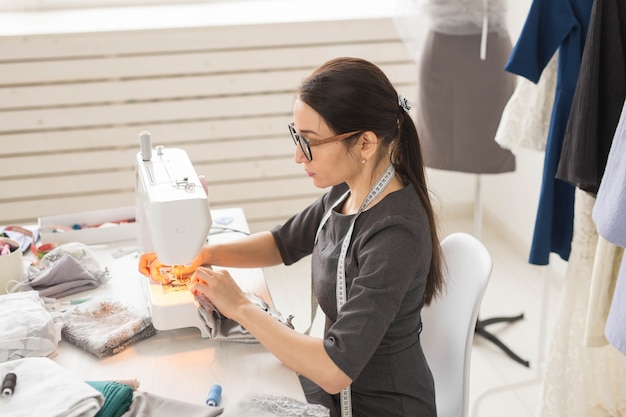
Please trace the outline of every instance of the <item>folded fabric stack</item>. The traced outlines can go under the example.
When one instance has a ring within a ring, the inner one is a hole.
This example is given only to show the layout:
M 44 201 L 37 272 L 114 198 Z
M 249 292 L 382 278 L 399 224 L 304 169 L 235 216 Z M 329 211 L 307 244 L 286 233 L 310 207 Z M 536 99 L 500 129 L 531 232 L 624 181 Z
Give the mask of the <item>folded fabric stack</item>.
M 0 400 L 0 416 L 29 417 L 35 416 L 42 417 L 91 417 L 96 415 L 104 403 L 104 398 L 100 392 L 75 376 L 49 358 L 36 357 L 14 360 L 0 364 L 0 372 L 1 376 L 13 371 L 17 376 L 16 386 L 12 396 Z
M 61 317 L 63 321 L 62 337 L 69 342 L 99 357 L 113 355 L 123 350 L 132 343 L 151 337 L 156 331 L 152 324 L 152 320 L 147 310 L 143 312 L 123 304 L 118 301 L 99 298 L 95 298 L 66 311 Z
M 29 357 L 42 357 L 55 355 L 58 351 L 58 346 L 61 336 L 50 313 L 45 309 L 44 305 L 36 291 L 26 291 L 26 292 L 6 294 L 0 296 L 0 338 L 0 362 Z

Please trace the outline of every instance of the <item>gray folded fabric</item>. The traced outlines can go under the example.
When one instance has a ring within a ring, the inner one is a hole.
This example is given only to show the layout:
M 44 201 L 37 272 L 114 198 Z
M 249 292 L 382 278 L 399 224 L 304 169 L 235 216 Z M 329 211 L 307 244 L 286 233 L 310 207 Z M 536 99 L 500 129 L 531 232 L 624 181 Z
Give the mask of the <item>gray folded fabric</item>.
M 22 290 L 35 290 L 39 292 L 40 296 L 58 298 L 84 291 L 98 287 L 101 282 L 97 279 L 73 258 L 68 254 L 64 254 L 60 259 L 49 268 L 41 270 L 34 268 L 29 268 L 27 280 L 22 285 Z
M 246 343 L 258 343 L 255 337 L 250 334 L 245 328 L 235 321 L 226 317 L 219 312 L 207 297 L 200 293 L 195 296 L 198 313 L 201 319 L 209 333 L 209 338 L 213 340 Z M 260 308 L 285 325 L 293 329 L 294 327 L 291 323 L 293 316 L 284 317 L 279 311 L 271 307 L 261 298 L 253 294 L 245 293 L 249 300 Z
M 40 296 L 47 297 L 59 298 L 98 287 L 109 279 L 108 269 L 101 269 L 91 252 L 83 243 L 68 243 L 60 246 L 45 255 L 37 266 L 28 267 L 26 279 L 11 291 L 22 291 L 35 290 L 39 292 Z

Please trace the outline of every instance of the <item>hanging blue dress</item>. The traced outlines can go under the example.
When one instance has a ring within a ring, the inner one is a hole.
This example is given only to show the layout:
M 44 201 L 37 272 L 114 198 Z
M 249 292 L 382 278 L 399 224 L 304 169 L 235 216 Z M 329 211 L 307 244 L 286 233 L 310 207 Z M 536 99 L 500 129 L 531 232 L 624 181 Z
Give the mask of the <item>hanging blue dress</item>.
M 555 178 L 570 110 L 576 86 L 593 0 L 534 0 L 520 35 L 505 66 L 505 70 L 526 78 L 537 84 L 543 70 L 558 49 L 558 65 L 556 89 L 546 147 L 541 189 L 529 262 L 538 265 L 548 265 L 550 252 L 557 253 L 564 261 L 569 259 L 573 230 L 574 202 L 574 186 L 564 181 Z

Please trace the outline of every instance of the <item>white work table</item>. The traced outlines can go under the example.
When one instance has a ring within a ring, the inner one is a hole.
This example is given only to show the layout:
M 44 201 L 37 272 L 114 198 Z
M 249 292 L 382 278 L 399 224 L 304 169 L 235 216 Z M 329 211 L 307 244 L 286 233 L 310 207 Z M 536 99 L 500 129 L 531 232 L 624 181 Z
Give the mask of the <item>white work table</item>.
M 105 380 L 127 378 L 136 378 L 140 383 L 139 389 L 164 397 L 197 404 L 204 404 L 208 391 L 213 384 L 220 384 L 223 389 L 220 406 L 224 408 L 223 417 L 232 416 L 239 403 L 246 401 L 254 394 L 264 394 L 290 397 L 301 401 L 305 399 L 298 377 L 260 344 L 220 342 L 202 338 L 197 327 L 176 330 L 160 331 L 155 335 L 131 345 L 121 352 L 112 356 L 100 358 L 65 341 L 61 341 L 58 355 L 52 359 L 83 380 Z M 142 280 L 148 279 L 138 273 L 138 256 L 134 240 L 103 245 L 90 246 L 111 274 L 111 279 L 96 289 L 68 297 L 75 298 L 90 295 L 94 297 L 110 297 L 137 307 L 148 308 L 146 291 Z M 260 296 L 271 303 L 264 277 L 261 269 L 228 269 L 241 287 Z M 233 222 L 225 226 L 248 232 L 242 210 L 212 210 L 213 220 L 233 217 Z M 209 235 L 210 241 L 236 239 L 244 235 L 235 231 Z

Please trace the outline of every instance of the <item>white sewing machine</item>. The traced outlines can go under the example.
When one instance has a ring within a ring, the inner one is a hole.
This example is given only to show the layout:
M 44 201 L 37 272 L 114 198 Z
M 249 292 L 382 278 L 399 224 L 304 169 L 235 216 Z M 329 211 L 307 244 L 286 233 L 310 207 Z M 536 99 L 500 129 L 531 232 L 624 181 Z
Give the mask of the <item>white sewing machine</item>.
M 136 157 L 136 217 L 138 224 L 138 241 L 140 253 L 155 251 L 160 262 L 165 265 L 181 265 L 190 264 L 196 257 L 207 240 L 212 221 L 206 192 L 185 151 L 180 149 L 158 146 L 152 150 L 150 132 L 145 131 L 140 133 L 141 150 Z M 208 337 L 209 333 L 198 315 L 193 296 L 184 285 L 161 284 L 142 277 L 146 284 L 153 324 L 157 330 L 166 330 L 190 327 L 200 328 L 203 337 Z

